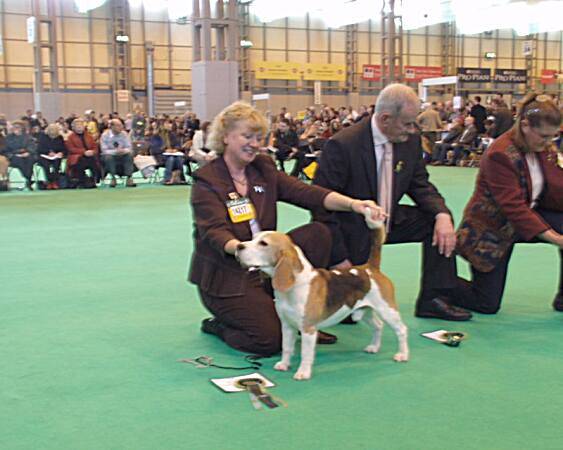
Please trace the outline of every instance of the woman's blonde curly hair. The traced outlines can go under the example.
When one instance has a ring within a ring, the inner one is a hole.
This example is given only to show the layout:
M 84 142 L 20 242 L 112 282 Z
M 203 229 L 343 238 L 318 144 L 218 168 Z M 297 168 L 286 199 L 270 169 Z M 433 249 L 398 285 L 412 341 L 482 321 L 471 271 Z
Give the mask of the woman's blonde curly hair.
M 210 128 L 210 134 L 207 142 L 207 146 L 210 150 L 214 150 L 218 154 L 223 154 L 225 147 L 224 139 L 227 133 L 233 130 L 239 122 L 246 121 L 249 125 L 252 132 L 261 132 L 264 136 L 268 130 L 268 126 L 266 118 L 257 110 L 249 104 L 241 101 L 237 101 L 223 109 L 214 119 Z

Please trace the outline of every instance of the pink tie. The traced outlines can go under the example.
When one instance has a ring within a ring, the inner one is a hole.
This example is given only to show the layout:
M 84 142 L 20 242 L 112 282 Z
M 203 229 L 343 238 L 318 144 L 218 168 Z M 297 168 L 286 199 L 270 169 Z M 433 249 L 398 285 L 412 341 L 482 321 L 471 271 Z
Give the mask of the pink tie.
M 389 216 L 386 223 L 386 229 L 388 233 L 390 229 L 392 202 L 392 172 L 393 150 L 391 142 L 386 142 L 384 145 L 383 157 L 380 168 L 380 172 L 378 178 L 378 203 Z

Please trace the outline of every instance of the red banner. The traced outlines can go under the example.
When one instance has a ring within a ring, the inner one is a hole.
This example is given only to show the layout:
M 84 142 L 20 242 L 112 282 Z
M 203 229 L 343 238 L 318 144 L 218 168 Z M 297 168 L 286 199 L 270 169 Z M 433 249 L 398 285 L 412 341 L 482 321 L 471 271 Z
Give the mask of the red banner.
M 546 69 L 542 69 L 541 74 L 541 84 L 554 84 L 558 82 L 558 71 L 554 70 Z
M 382 76 L 381 65 L 363 65 L 362 74 L 362 79 L 368 81 L 380 81 Z M 397 67 L 395 70 L 395 76 L 398 78 L 399 72 Z
M 430 78 L 443 77 L 443 68 L 435 66 L 405 66 L 405 81 L 410 82 L 419 82 L 425 79 Z
M 380 81 L 381 79 L 381 66 L 379 65 L 363 65 L 362 72 L 362 79 L 368 81 Z

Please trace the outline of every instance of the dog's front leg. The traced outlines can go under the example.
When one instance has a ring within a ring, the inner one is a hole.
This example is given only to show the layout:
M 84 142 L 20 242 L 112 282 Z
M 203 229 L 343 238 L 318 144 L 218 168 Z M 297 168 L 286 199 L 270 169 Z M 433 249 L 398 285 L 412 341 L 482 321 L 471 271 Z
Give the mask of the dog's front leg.
M 289 370 L 291 358 L 293 354 L 296 339 L 297 335 L 297 331 L 284 321 L 281 322 L 282 328 L 282 359 L 274 365 L 274 370 L 285 371 Z
M 313 329 L 312 331 L 306 332 L 302 330 L 301 355 L 301 363 L 294 377 L 297 380 L 306 380 L 311 378 L 312 372 L 312 367 L 315 356 L 315 349 L 317 338 L 317 330 Z

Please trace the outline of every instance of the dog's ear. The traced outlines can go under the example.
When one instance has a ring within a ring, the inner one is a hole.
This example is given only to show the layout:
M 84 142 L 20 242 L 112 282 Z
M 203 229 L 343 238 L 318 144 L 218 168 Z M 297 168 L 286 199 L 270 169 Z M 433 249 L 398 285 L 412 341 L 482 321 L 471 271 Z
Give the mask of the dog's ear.
M 297 263 L 301 264 L 296 254 L 287 250 L 281 251 L 277 262 L 272 280 L 272 285 L 274 289 L 281 292 L 285 292 L 292 288 L 295 283 L 295 274 Z

